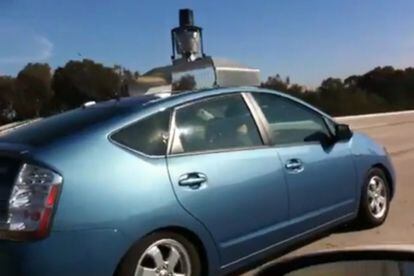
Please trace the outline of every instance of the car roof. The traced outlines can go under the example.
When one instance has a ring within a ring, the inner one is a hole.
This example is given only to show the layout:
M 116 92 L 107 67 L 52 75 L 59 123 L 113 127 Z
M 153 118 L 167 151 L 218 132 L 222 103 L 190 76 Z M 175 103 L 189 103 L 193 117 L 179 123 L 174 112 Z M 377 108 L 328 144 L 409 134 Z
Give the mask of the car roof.
M 155 101 L 162 105 L 165 103 L 164 107 L 173 106 L 185 102 L 190 102 L 197 99 L 205 97 L 223 95 L 221 94 L 238 93 L 242 92 L 251 93 L 267 93 L 280 96 L 286 98 L 303 105 L 311 109 L 324 116 L 333 120 L 333 118 L 329 115 L 315 107 L 304 101 L 295 97 L 289 95 L 285 93 L 274 90 L 257 87 L 249 86 L 237 86 L 239 87 L 218 88 L 214 88 L 202 90 L 190 91 L 186 91 L 175 93 L 173 92 L 171 96 Z
M 158 105 L 166 107 L 180 104 L 184 102 L 190 101 L 209 96 L 215 96 L 223 94 L 246 92 L 253 93 L 268 93 L 284 97 L 304 105 L 331 119 L 331 117 L 327 114 L 313 106 L 295 97 L 293 97 L 285 93 L 273 90 L 251 86 L 237 86 L 239 87 L 216 88 L 212 88 L 196 90 L 181 91 L 166 93 L 160 93 L 138 96 L 132 96 L 120 98 L 116 100 L 114 99 L 107 101 L 98 103 L 86 108 L 101 107 L 115 105 L 123 109 L 129 109 L 132 111 L 137 110 L 142 110 L 143 105 L 144 106 Z
M 294 100 L 330 118 L 330 117 L 317 109 L 304 102 L 285 94 L 271 90 L 263 89 L 255 87 L 234 87 L 230 88 L 221 88 L 173 93 L 169 96 L 165 97 L 156 94 L 121 98 L 98 103 L 90 103 L 81 107 L 43 119 L 37 121 L 18 128 L 0 137 L 0 142 L 6 142 L 24 144 L 28 144 L 34 146 L 41 146 L 55 140 L 83 130 L 92 126 L 103 124 L 110 121 L 124 125 L 130 123 L 131 117 L 135 120 L 140 119 L 135 115 L 142 112 L 142 116 L 147 116 L 148 113 L 157 112 L 166 108 L 170 108 L 184 103 L 211 96 L 215 96 L 232 93 L 248 92 L 251 93 L 270 93 Z

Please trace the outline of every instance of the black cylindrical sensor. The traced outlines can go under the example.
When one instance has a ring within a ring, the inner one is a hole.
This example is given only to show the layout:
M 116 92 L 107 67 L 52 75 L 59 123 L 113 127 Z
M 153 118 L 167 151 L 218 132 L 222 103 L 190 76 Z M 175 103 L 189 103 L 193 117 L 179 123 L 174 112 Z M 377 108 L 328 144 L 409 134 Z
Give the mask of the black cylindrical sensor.
M 180 9 L 179 14 L 179 22 L 181 27 L 188 26 L 192 26 L 194 25 L 194 21 L 193 12 L 191 9 Z

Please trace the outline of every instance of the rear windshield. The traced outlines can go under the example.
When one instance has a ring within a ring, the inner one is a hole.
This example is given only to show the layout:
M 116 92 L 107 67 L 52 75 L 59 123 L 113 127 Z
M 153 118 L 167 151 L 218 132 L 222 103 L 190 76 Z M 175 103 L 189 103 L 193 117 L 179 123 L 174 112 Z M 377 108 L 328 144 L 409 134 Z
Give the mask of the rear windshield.
M 5 142 L 35 146 L 41 146 L 52 142 L 57 139 L 67 136 L 99 123 L 102 123 L 109 120 L 126 113 L 130 113 L 139 109 L 139 107 L 155 98 L 153 97 L 147 97 L 136 97 L 132 99 L 121 100 L 120 102 L 111 101 L 98 104 L 84 108 L 79 108 L 39 120 L 17 128 L 2 136 L 0 136 L 0 142 Z
M 52 142 L 57 139 L 73 134 L 96 124 L 105 122 L 119 116 L 137 111 L 144 105 L 149 105 L 157 102 L 160 98 L 153 95 L 146 95 L 142 96 L 123 98 L 119 101 L 115 100 L 100 103 L 84 108 L 79 108 L 56 115 L 39 120 L 20 127 L 0 137 L 0 142 L 5 142 L 29 145 L 30 146 L 41 146 Z
M 6 142 L 31 145 L 34 146 L 40 146 L 51 142 L 58 138 L 60 138 L 74 133 L 92 125 L 106 121 L 120 114 L 122 109 L 114 107 L 98 107 L 80 108 L 43 119 L 28 124 L 11 131 L 0 138 L 0 142 Z

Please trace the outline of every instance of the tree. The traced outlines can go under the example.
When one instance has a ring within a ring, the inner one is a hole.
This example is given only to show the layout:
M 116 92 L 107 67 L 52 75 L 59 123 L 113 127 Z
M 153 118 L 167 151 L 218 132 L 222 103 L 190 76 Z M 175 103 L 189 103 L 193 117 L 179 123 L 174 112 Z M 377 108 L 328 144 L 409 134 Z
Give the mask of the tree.
M 405 109 L 414 107 L 414 96 L 413 92 L 414 84 L 414 75 L 410 69 L 402 70 L 396 70 L 390 66 L 386 66 L 384 67 L 378 67 L 371 71 L 359 77 L 358 82 L 358 87 L 368 92 L 384 98 L 392 109 Z
M 303 93 L 304 91 L 304 87 L 300 85 L 296 84 L 292 84 L 291 86 L 290 84 L 289 90 L 290 92 L 297 93 Z
M 344 80 L 344 86 L 349 89 L 350 88 L 354 88 L 358 86 L 358 84 L 359 76 L 353 75 L 349 77 Z
M 47 104 L 53 96 L 53 92 L 51 88 L 51 77 L 52 79 L 51 69 L 48 64 L 34 63 L 29 63 L 18 73 L 17 78 L 16 87 L 17 93 L 14 104 L 20 118 L 28 118 L 37 117 L 41 115 L 42 108 L 47 105 Z
M 282 79 L 279 74 L 274 75 L 276 76 L 269 76 L 266 82 L 262 83 L 261 82 L 261 87 L 262 87 L 275 90 L 277 91 L 284 92 L 288 91 L 288 88 L 289 84 L 282 80 Z
M 0 107 L 1 111 L 0 118 L 0 123 L 6 123 L 11 121 L 16 118 L 15 102 L 16 100 L 16 79 L 11 77 L 5 76 L 0 76 Z
M 337 78 L 330 78 L 323 80 L 319 88 L 319 91 L 323 93 L 326 92 L 342 91 L 345 87 L 341 79 Z
M 16 120 L 49 115 L 76 107 L 87 101 L 101 101 L 120 96 L 128 95 L 127 86 L 139 76 L 139 72 L 129 70 L 119 65 L 108 67 L 87 59 L 80 61 L 69 61 L 62 67 L 57 68 L 53 75 L 48 64 L 34 63 L 27 64 L 18 74 L 16 78 L 4 76 L 0 76 L 0 124 Z M 291 82 L 290 77 L 283 78 L 278 74 L 268 77 L 266 81 L 261 83 L 262 87 L 279 91 L 302 99 L 332 115 L 342 115 L 389 111 L 414 108 L 414 68 L 396 69 L 390 66 L 376 68 L 362 75 L 353 75 L 343 80 L 331 77 L 322 81 L 319 87 L 315 89 L 308 89 L 303 86 Z M 192 90 L 196 88 L 195 80 L 190 76 L 183 76 L 179 81 L 173 84 L 173 89 L 184 90 Z
M 52 87 L 56 94 L 55 103 L 56 110 L 65 110 L 77 107 L 83 103 L 89 101 L 98 101 L 107 100 L 119 96 L 121 85 L 121 78 L 114 68 L 104 66 L 91 60 L 85 59 L 81 61 L 70 61 L 63 67 L 59 67 L 55 72 L 52 83 Z

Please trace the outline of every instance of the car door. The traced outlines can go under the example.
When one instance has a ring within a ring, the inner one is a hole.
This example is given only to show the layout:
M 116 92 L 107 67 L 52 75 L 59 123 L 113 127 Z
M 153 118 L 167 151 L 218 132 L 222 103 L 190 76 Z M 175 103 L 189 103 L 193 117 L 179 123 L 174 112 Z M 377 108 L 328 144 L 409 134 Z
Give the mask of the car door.
M 277 149 L 283 166 L 288 187 L 290 200 L 289 207 L 291 226 L 290 233 L 295 234 L 300 234 L 311 229 L 319 227 L 331 222 L 338 221 L 350 216 L 356 209 L 356 174 L 348 141 L 340 142 L 333 142 L 332 130 L 328 127 L 326 120 L 330 120 L 311 108 L 303 104 L 279 95 L 267 93 L 252 93 L 268 124 L 268 130 L 273 143 Z
M 276 150 L 265 145 L 252 115 L 242 95 L 232 94 L 205 99 L 176 108 L 174 113 L 172 127 L 173 136 L 170 153 L 167 158 L 168 168 L 173 186 L 180 204 L 209 230 L 220 250 L 223 265 L 228 264 L 257 251 L 285 237 L 285 233 L 282 224 L 288 220 L 288 205 L 287 186 L 284 180 L 283 169 L 277 154 Z

